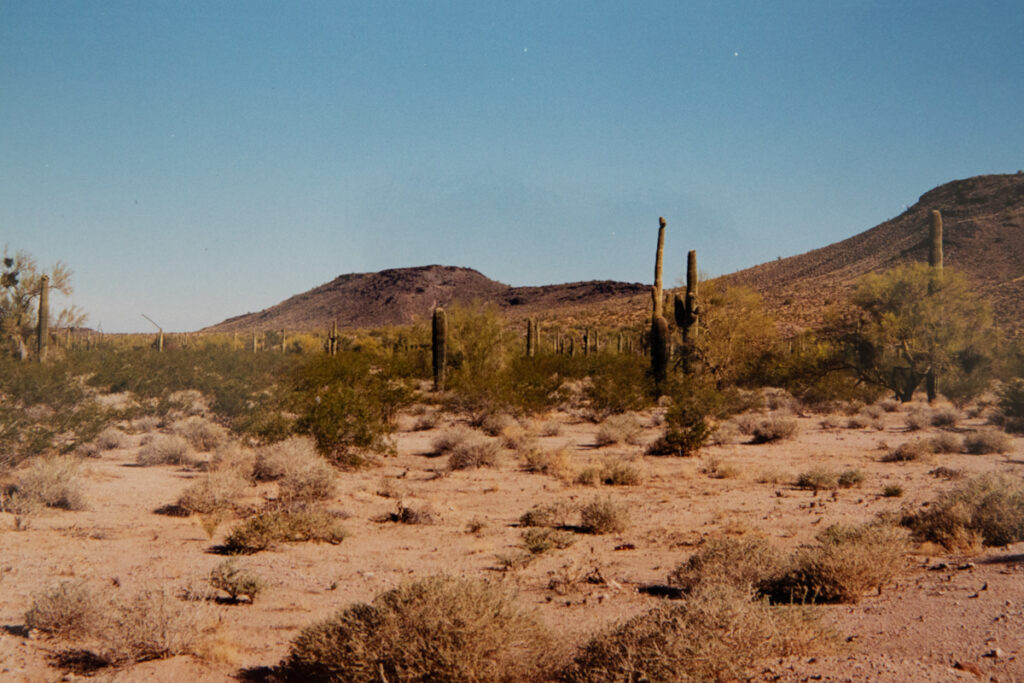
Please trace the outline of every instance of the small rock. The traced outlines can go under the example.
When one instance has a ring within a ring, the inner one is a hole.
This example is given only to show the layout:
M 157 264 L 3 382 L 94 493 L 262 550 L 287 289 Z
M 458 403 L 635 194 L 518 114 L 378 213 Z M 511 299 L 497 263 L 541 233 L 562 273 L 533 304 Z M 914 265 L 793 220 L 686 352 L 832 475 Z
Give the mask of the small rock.
M 996 648 L 989 651 L 984 654 L 984 656 L 992 658 L 997 659 L 1003 658 L 1005 655 L 1001 648 Z
M 929 570 L 934 571 L 940 571 L 944 570 L 948 568 L 948 564 L 944 563 L 945 562 L 941 562 L 936 564 L 929 567 Z
M 960 565 L 958 565 L 957 569 L 960 570 L 966 570 L 975 568 L 975 564 L 972 562 L 967 562 Z

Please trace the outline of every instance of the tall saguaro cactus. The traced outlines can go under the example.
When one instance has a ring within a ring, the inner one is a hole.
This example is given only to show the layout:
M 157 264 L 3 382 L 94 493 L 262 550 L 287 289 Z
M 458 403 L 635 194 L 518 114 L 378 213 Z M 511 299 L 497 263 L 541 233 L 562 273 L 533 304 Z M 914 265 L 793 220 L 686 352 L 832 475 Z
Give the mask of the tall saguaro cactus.
M 39 305 L 37 327 L 37 358 L 40 362 L 44 360 L 46 355 L 49 333 L 48 327 L 49 317 L 49 277 L 46 275 L 42 275 L 40 282 Z
M 664 317 L 664 310 L 662 282 L 663 257 L 666 222 L 663 217 L 659 217 L 659 228 L 656 252 L 654 283 L 652 290 L 652 321 L 650 334 L 651 354 L 651 371 L 656 384 L 661 385 L 667 377 L 667 371 L 670 352 L 670 340 L 667 322 Z
M 432 323 L 432 339 L 434 386 L 434 391 L 440 391 L 444 389 L 447 359 L 447 334 L 448 328 L 445 310 L 439 307 L 434 309 Z
M 935 278 L 941 277 L 943 266 L 943 224 L 940 210 L 932 210 L 930 218 L 929 247 L 929 266 L 933 269 Z M 937 384 L 934 369 L 930 367 L 925 374 L 925 386 L 927 399 L 931 404 L 937 397 Z M 929 295 L 933 290 L 935 285 L 934 280 L 929 286 Z
M 527 319 L 526 352 L 526 356 L 532 358 L 536 355 L 539 338 L 536 319 L 532 316 Z

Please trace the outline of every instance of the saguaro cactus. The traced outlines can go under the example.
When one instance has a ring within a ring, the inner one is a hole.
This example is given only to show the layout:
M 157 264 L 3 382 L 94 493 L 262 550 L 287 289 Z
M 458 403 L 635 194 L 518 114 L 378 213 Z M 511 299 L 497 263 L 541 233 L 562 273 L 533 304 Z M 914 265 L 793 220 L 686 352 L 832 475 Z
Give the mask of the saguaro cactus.
M 931 214 L 929 252 L 929 265 L 941 272 L 943 265 L 943 225 L 941 213 L 937 210 L 932 210 Z
M 526 352 L 527 357 L 535 357 L 539 340 L 536 320 L 533 316 L 527 319 Z
M 447 323 L 445 310 L 439 307 L 434 309 L 432 323 L 432 339 L 434 386 L 435 392 L 444 390 L 447 358 Z
M 652 316 L 652 320 L 663 315 L 663 289 L 662 284 L 663 256 L 666 222 L 663 217 L 659 217 L 659 228 L 656 252 L 656 256 L 654 278 L 654 286 L 652 292 L 652 301 L 653 305 Z
M 651 354 L 651 371 L 656 383 L 660 385 L 666 379 L 670 351 L 669 346 L 670 341 L 667 322 L 663 316 L 664 309 L 662 283 L 662 275 L 664 242 L 666 222 L 663 217 L 659 217 L 659 228 L 656 255 L 654 282 L 652 290 L 652 322 L 650 334 Z
M 37 359 L 41 362 L 45 359 L 49 334 L 48 326 L 49 318 L 49 277 L 46 275 L 42 275 L 40 282 L 39 305 L 37 327 Z

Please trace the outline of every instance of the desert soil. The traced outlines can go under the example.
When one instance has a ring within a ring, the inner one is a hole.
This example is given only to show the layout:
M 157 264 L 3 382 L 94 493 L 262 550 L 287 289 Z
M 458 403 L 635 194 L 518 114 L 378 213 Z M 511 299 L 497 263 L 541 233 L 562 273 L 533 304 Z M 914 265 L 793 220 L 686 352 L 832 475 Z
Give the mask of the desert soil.
M 643 444 L 594 447 L 596 425 L 559 411 L 534 419 L 532 427 L 558 422 L 560 433 L 539 439 L 545 449 L 568 448 L 574 468 L 624 460 L 642 470 L 641 485 L 591 487 L 523 471 L 513 451 L 505 451 L 499 467 L 445 473 L 445 457 L 428 457 L 433 438 L 463 421 L 445 414 L 431 431 L 411 431 L 415 416 L 402 416 L 396 455 L 381 457 L 378 466 L 341 474 L 339 491 L 328 506 L 347 514 L 348 537 L 340 544 L 287 544 L 240 559 L 240 564 L 265 578 L 269 588 L 252 604 L 201 603 L 213 623 L 195 654 L 87 673 L 95 681 L 222 681 L 252 675 L 280 661 L 301 627 L 409 579 L 442 572 L 506 582 L 517 587 L 520 598 L 571 645 L 617 621 L 650 608 L 665 599 L 642 589 L 665 584 L 668 572 L 696 551 L 703 539 L 718 535 L 761 535 L 790 550 L 833 523 L 868 521 L 883 513 L 919 507 L 956 483 L 929 474 L 940 465 L 970 474 L 993 471 L 1024 475 L 1024 438 L 1015 437 L 1009 455 L 938 455 L 925 461 L 886 463 L 880 457 L 904 441 L 938 434 L 936 427 L 910 433 L 905 418 L 916 405 L 883 414 L 874 428 L 823 428 L 821 415 L 799 415 L 799 434 L 791 440 L 759 445 L 739 443 L 706 447 L 697 458 L 643 457 L 644 447 L 660 433 L 657 410 L 641 414 Z M 12 515 L 0 513 L 0 681 L 52 681 L 86 675 L 61 666 L 58 657 L 68 643 L 24 631 L 24 615 L 36 594 L 65 580 L 80 579 L 110 592 L 126 594 L 151 585 L 175 591 L 200 584 L 224 557 L 213 552 L 234 523 L 228 519 L 209 536 L 198 519 L 155 514 L 156 509 L 173 502 L 200 473 L 174 466 L 139 467 L 135 460 L 143 434 L 132 434 L 126 445 L 86 461 L 87 511 L 50 511 L 32 520 L 28 529 L 16 531 Z M 908 557 L 904 571 L 879 595 L 865 596 L 858 604 L 815 607 L 838 636 L 838 645 L 818 655 L 762 662 L 754 674 L 758 681 L 1024 681 L 1024 543 L 968 557 L 952 555 L 937 546 L 920 547 Z M 507 569 L 499 559 L 521 552 L 518 518 L 535 504 L 562 501 L 585 503 L 599 496 L 626 502 L 632 513 L 627 531 L 605 536 L 577 534 L 573 546 L 541 555 L 526 567 Z M 793 486 L 797 475 L 815 467 L 858 468 L 866 475 L 858 488 L 816 493 Z M 434 512 L 435 524 L 415 525 L 383 521 L 396 510 L 398 494 L 407 506 Z M 271 484 L 252 489 L 244 502 L 254 506 L 275 492 Z M 981 417 L 961 421 L 955 429 L 962 433 L 986 427 Z M 899 485 L 903 496 L 884 497 L 882 489 Z M 474 519 L 484 525 L 474 533 L 467 530 Z

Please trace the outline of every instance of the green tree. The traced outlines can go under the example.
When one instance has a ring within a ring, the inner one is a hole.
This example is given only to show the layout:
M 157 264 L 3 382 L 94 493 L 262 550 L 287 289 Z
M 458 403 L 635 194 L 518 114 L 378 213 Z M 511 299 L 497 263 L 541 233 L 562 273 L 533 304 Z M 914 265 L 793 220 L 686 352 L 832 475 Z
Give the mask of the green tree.
M 697 363 L 694 367 L 707 372 L 721 386 L 749 381 L 756 373 L 758 367 L 771 352 L 777 337 L 774 320 L 764 309 L 761 297 L 751 289 L 744 287 L 721 288 L 713 281 L 701 288 L 698 298 L 698 305 L 701 312 L 698 331 L 694 344 Z
M 978 300 L 964 274 L 949 268 L 939 271 L 925 264 L 915 263 L 863 277 L 851 298 L 851 308 L 842 312 L 833 322 L 832 329 L 837 341 L 838 365 L 854 372 L 861 381 L 891 389 L 902 402 L 910 401 L 914 392 L 929 373 L 940 378 L 947 389 L 969 391 L 978 386 L 990 363 L 996 340 L 989 305 Z
M 49 272 L 40 270 L 35 260 L 27 252 L 19 250 L 12 255 L 5 245 L 3 259 L 3 267 L 0 273 L 0 337 L 12 353 L 22 358 L 26 358 L 28 346 L 25 342 L 30 338 L 38 323 L 38 301 L 42 276 L 49 275 L 49 289 L 70 297 L 72 293 L 71 280 L 72 270 L 65 264 L 58 261 Z M 50 329 L 71 327 L 83 324 L 86 316 L 74 305 L 59 310 L 56 315 L 50 314 L 49 325 Z

